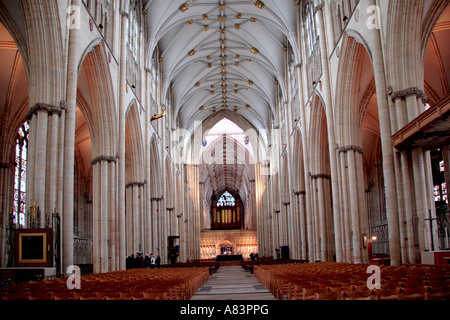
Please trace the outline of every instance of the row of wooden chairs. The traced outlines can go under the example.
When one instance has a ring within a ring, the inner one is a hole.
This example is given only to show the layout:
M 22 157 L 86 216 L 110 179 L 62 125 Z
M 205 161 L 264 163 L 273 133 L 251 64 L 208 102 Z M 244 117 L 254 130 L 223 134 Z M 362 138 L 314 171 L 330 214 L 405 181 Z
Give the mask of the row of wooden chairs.
M 312 263 L 310 264 L 299 264 L 268 266 L 255 266 L 254 271 L 255 277 L 272 292 L 275 297 L 280 300 L 288 299 L 293 300 L 329 299 L 333 297 L 338 300 L 345 299 L 370 299 L 376 300 L 393 299 L 398 300 L 421 299 L 425 300 L 438 299 L 449 299 L 450 287 L 450 269 L 446 267 L 439 268 L 415 267 L 402 267 L 381 266 L 381 290 L 368 290 L 367 281 L 370 275 L 367 271 L 368 265 L 363 265 L 336 263 Z
M 253 273 L 254 266 L 259 265 L 273 265 L 288 264 L 307 263 L 307 261 L 305 260 L 284 259 L 283 259 L 264 259 L 260 260 L 246 260 L 241 262 L 241 266 L 247 271 Z
M 0 299 L 5 300 L 131 300 L 188 300 L 209 278 L 209 268 L 194 268 L 172 269 L 135 269 L 106 273 L 88 275 L 81 277 L 80 289 L 69 290 L 67 286 L 67 279 L 56 279 L 33 282 L 22 284 L 14 284 L 2 287 L 0 290 Z

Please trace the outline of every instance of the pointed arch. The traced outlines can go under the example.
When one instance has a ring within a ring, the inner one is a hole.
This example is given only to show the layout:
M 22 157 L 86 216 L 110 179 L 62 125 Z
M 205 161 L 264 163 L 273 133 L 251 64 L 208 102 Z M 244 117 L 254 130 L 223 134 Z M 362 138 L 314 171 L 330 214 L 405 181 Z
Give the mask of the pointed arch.
M 100 43 L 95 45 L 84 57 L 80 64 L 80 70 L 79 75 L 81 76 L 85 73 L 87 85 L 83 93 L 84 98 L 88 100 L 90 108 L 88 110 L 86 105 L 79 105 L 80 109 L 86 117 L 92 137 L 93 145 L 93 158 L 103 155 L 115 155 L 117 143 L 117 114 L 115 105 L 113 84 L 108 64 L 107 54 L 104 43 Z M 79 92 L 82 84 L 79 78 L 78 84 Z
M 139 182 L 143 182 L 142 178 L 144 175 L 144 156 L 143 133 L 138 108 L 139 108 L 135 101 L 130 104 L 129 111 L 126 120 L 126 131 L 125 140 L 126 149 L 125 153 L 126 169 L 126 183 Z
M 329 174 L 330 170 L 329 158 L 327 126 L 327 120 L 324 108 L 324 103 L 318 94 L 314 94 L 311 104 L 311 113 L 309 138 L 309 142 L 311 158 L 311 174 L 325 173 Z

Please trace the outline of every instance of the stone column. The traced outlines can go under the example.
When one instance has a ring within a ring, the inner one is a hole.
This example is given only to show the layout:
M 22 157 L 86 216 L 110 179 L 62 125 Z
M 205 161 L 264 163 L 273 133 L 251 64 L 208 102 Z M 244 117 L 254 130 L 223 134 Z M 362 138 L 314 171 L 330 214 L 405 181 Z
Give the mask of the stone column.
M 117 224 L 116 199 L 116 170 L 115 161 L 108 162 L 109 188 L 109 217 L 108 221 L 109 235 L 109 256 L 111 260 L 109 267 L 110 271 L 117 271 L 120 264 L 120 260 L 125 258 L 118 256 L 116 251 L 118 243 L 117 242 L 118 237 L 117 232 Z
M 392 142 L 391 122 L 387 97 L 386 77 L 384 63 L 380 30 L 376 29 L 371 31 L 373 34 L 372 57 L 376 88 L 380 128 L 383 163 L 385 181 L 386 203 L 389 228 L 390 261 L 392 265 L 401 265 L 400 241 L 399 237 L 400 233 L 397 200 L 397 196 L 396 175 L 394 163 L 394 152 Z M 376 5 L 375 0 L 370 0 L 370 4 Z
M 112 271 L 116 267 L 113 261 L 116 257 L 111 255 L 115 248 L 115 244 L 113 240 L 115 237 L 114 233 L 115 229 L 112 220 L 114 213 L 114 207 L 115 199 L 114 195 L 115 183 L 115 166 L 116 156 L 111 156 L 103 155 L 93 159 L 91 163 L 93 166 L 93 214 L 92 218 L 93 222 L 92 234 L 93 240 L 93 255 L 94 273 L 107 272 Z
M 99 232 L 100 224 L 99 220 L 100 214 L 100 201 L 101 185 L 100 187 L 101 176 L 100 165 L 98 161 L 92 162 L 93 170 L 93 202 L 92 225 L 93 257 L 92 261 L 93 265 L 93 273 L 100 273 L 101 271 L 100 253 Z
M 316 258 L 320 258 L 322 262 L 326 262 L 326 254 L 327 250 L 326 245 L 326 236 L 325 209 L 323 183 L 323 178 L 321 174 L 312 176 L 315 186 L 317 196 L 316 199 L 317 206 L 316 211 L 316 217 L 317 225 L 316 230 L 318 230 L 317 234 L 317 238 L 318 242 L 315 244 L 318 250 L 320 248 L 320 255 L 316 256 Z
M 6 229 L 9 228 L 10 218 L 12 212 L 12 208 L 11 204 L 12 194 L 11 190 L 13 190 L 14 172 L 15 167 L 13 163 L 8 163 L 0 162 L 0 213 L 0 233 L 0 267 L 7 267 L 8 261 L 8 249 L 9 241 L 7 231 Z
M 57 207 L 58 193 L 58 178 L 60 170 L 58 159 L 61 148 L 60 141 L 61 137 L 59 128 L 61 115 L 66 106 L 61 102 L 61 107 L 39 103 L 31 107 L 27 115 L 30 125 L 30 133 L 27 168 L 27 195 L 30 200 L 34 195 L 41 211 L 41 227 L 45 227 L 45 221 L 46 215 L 50 214 Z M 26 205 L 29 209 L 30 202 Z
M 139 252 L 139 245 L 140 241 L 139 236 L 139 216 L 140 212 L 139 207 L 139 187 L 137 183 L 133 183 L 131 187 L 132 199 L 132 230 L 133 238 L 132 236 L 133 246 L 132 244 L 134 253 L 135 252 Z
M 152 231 L 152 235 L 151 233 L 152 238 L 152 242 L 151 253 L 156 253 L 158 246 L 158 226 L 159 228 L 158 219 L 158 198 L 151 198 L 151 211 Z
M 349 214 L 349 205 L 348 192 L 349 188 L 347 182 L 348 177 L 347 168 L 347 160 L 344 152 L 340 151 L 340 158 L 341 172 L 340 176 L 341 188 L 342 192 L 341 193 L 342 202 L 343 206 L 341 208 L 342 219 L 343 229 L 342 227 L 344 238 L 343 237 L 344 244 L 345 249 L 344 254 L 343 261 L 348 263 L 352 261 L 351 256 L 351 232 Z
M 359 210 L 359 218 L 360 236 L 364 235 L 366 239 L 365 248 L 363 245 L 362 248 L 361 255 L 362 263 L 369 263 L 369 253 L 367 247 L 369 235 L 368 213 L 365 198 L 364 178 L 363 159 L 363 149 L 358 147 L 355 150 L 355 166 L 357 177 L 357 189 L 356 191 L 358 200 Z M 360 238 L 361 242 L 364 239 Z
M 414 185 L 411 183 L 410 168 L 407 149 L 399 152 L 399 160 L 398 166 L 401 171 L 402 179 L 398 181 L 402 187 L 402 191 L 399 191 L 399 202 L 402 202 L 403 211 L 399 211 L 399 216 L 402 233 L 402 255 L 402 261 L 411 263 L 415 263 L 416 258 L 414 238 L 413 218 L 412 197 L 412 192 L 411 187 Z M 391 99 L 395 104 L 397 123 L 396 131 L 406 126 L 408 122 L 407 118 L 406 109 L 404 101 L 400 95 L 397 95 Z
M 302 260 L 306 260 L 307 258 L 307 236 L 306 229 L 307 231 L 306 220 L 306 212 L 305 208 L 306 204 L 305 205 L 306 192 L 304 191 L 297 191 L 299 192 L 294 192 L 297 202 L 299 210 L 298 209 L 299 219 L 299 231 L 300 253 L 300 259 Z
M 75 147 L 76 108 L 77 91 L 79 56 L 78 51 L 80 47 L 80 43 L 79 38 L 80 34 L 80 30 L 76 28 L 72 28 L 69 32 L 67 75 L 66 99 L 67 107 L 65 115 L 64 155 L 63 192 L 62 229 L 62 249 L 63 253 L 62 258 L 63 271 L 67 270 L 68 266 L 73 265 L 74 259 L 73 255 L 74 251 L 73 227 L 74 207 L 74 169 Z M 72 6 L 81 7 L 81 0 L 72 0 Z M 36 166 L 35 171 L 39 170 Z
M 34 188 L 35 192 L 33 196 L 35 196 L 37 205 L 40 207 L 41 213 L 41 226 L 43 226 L 45 217 L 46 207 L 46 196 L 45 198 L 46 190 L 46 180 L 47 148 L 46 149 L 47 143 L 48 112 L 43 108 L 38 108 L 36 116 L 36 144 L 35 163 Z
M 50 145 L 49 152 L 50 156 L 49 163 L 50 167 L 49 174 L 49 184 L 48 203 L 46 213 L 49 214 L 57 207 L 57 188 L 58 166 L 58 156 L 59 152 L 58 148 L 59 140 L 59 132 L 58 127 L 60 116 L 56 113 L 52 113 L 50 116 L 50 122 L 51 126 L 50 133 Z
M 102 190 L 100 194 L 100 203 L 101 207 L 100 214 L 100 230 L 99 234 L 100 246 L 100 254 L 101 272 L 108 272 L 109 259 L 108 244 L 108 237 L 109 233 L 108 226 L 108 201 L 110 201 L 109 197 L 108 188 L 109 181 L 108 172 L 108 161 L 101 161 L 100 164 L 101 181 L 100 182 L 100 190 Z
M 312 241 L 313 253 L 314 251 L 313 261 L 321 258 L 320 251 L 321 247 L 320 246 L 320 225 L 319 221 L 320 215 L 319 203 L 318 194 L 317 177 L 313 175 L 311 178 L 311 183 L 313 191 L 313 195 L 312 199 L 313 205 L 312 217 L 311 221 L 312 225 L 311 229 L 313 242 Z
M 323 80 L 323 94 L 325 101 L 325 109 L 327 121 L 327 125 L 328 141 L 330 161 L 331 181 L 332 196 L 333 202 L 333 214 L 336 220 L 340 213 L 339 203 L 338 170 L 337 164 L 336 143 L 334 124 L 334 118 L 332 97 L 330 80 L 330 76 L 325 29 L 323 8 L 324 4 L 321 0 L 316 0 L 316 13 L 320 44 L 321 58 L 323 74 L 322 78 Z M 335 239 L 337 261 L 341 261 L 341 254 L 342 250 L 340 246 L 341 240 L 341 236 L 339 226 L 335 224 L 335 233 L 336 241 Z
M 119 94 L 119 129 L 118 164 L 118 184 L 117 188 L 118 196 L 118 215 L 119 237 L 119 246 L 118 251 L 120 258 L 120 263 L 119 270 L 125 270 L 127 240 L 126 241 L 125 208 L 125 161 L 126 123 L 126 113 L 127 109 L 126 94 L 127 79 L 126 81 L 127 63 L 127 42 L 128 20 L 129 16 L 127 12 L 120 11 L 122 19 L 121 24 L 120 55 Z
M 362 263 L 361 254 L 361 239 L 360 228 L 359 213 L 357 191 L 358 186 L 357 181 L 355 161 L 355 153 L 352 149 L 347 152 L 347 159 L 349 179 L 349 192 L 353 195 L 349 197 L 350 203 L 351 223 L 352 231 L 353 253 L 353 263 L 359 264 Z

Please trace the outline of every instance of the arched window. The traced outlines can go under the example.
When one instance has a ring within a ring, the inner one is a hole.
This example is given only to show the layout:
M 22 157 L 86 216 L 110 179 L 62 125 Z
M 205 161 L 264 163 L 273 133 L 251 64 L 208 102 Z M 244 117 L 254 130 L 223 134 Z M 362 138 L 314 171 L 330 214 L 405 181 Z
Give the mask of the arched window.
M 214 195 L 211 210 L 212 223 L 211 228 L 214 230 L 239 229 L 242 227 L 241 221 L 242 221 L 241 215 L 243 211 L 239 195 L 233 196 L 230 192 L 226 191 L 222 195 L 217 201 Z
M 318 38 L 318 33 L 317 24 L 315 18 L 315 7 L 313 1 L 307 1 L 305 5 L 305 28 L 307 47 L 308 52 L 308 56 L 312 54 L 313 50 Z
M 132 0 L 130 3 L 129 25 L 128 30 L 128 37 L 127 41 L 129 49 L 131 52 L 131 54 L 135 61 L 137 61 L 138 45 L 138 20 L 137 1 Z
M 25 227 L 26 205 L 26 190 L 27 168 L 28 143 L 29 133 L 29 125 L 26 121 L 19 129 L 16 141 L 15 156 L 15 162 L 16 164 L 15 169 L 14 192 L 14 203 L 13 205 L 14 223 Z
M 236 203 L 235 199 L 227 190 L 220 198 L 217 203 L 217 206 L 220 207 L 233 207 L 237 204 Z

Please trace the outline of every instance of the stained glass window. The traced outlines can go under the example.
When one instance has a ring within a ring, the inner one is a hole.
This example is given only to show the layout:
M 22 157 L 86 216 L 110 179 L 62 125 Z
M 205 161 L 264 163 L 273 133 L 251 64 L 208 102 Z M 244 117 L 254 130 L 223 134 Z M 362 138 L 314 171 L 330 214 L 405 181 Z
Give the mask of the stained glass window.
M 446 201 L 447 204 L 448 202 L 448 197 L 446 185 L 446 182 L 445 182 L 441 184 L 442 196 L 442 201 Z
M 217 206 L 220 207 L 231 206 L 229 207 L 235 206 L 235 199 L 227 190 L 219 199 L 217 203 Z
M 130 6 L 129 22 L 128 33 L 128 40 L 127 38 L 128 45 L 134 59 L 135 60 L 137 60 L 138 46 L 138 33 L 139 35 L 137 16 L 137 9 L 136 11 L 137 2 L 133 1 L 131 1 Z
M 29 125 L 26 121 L 18 131 L 16 143 L 15 154 L 15 164 L 14 197 L 14 203 L 13 207 L 14 219 L 15 219 L 14 223 L 20 225 L 25 226 L 26 202 L 26 190 L 27 168 L 27 161 L 29 130 Z
M 314 46 L 315 46 L 318 36 L 318 32 L 317 25 L 315 19 L 315 9 L 313 1 L 308 1 L 307 3 L 306 1 L 305 12 L 305 26 L 306 28 L 307 48 L 310 56 L 312 54 Z
M 437 186 L 434 186 L 434 193 L 435 201 L 441 201 L 441 197 L 439 185 L 435 185 Z

